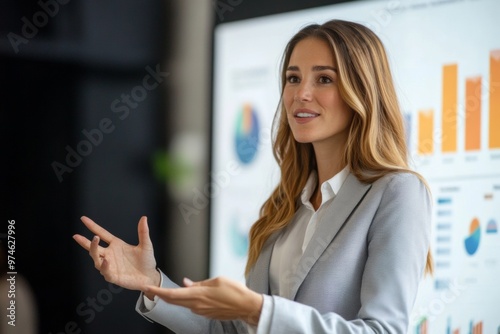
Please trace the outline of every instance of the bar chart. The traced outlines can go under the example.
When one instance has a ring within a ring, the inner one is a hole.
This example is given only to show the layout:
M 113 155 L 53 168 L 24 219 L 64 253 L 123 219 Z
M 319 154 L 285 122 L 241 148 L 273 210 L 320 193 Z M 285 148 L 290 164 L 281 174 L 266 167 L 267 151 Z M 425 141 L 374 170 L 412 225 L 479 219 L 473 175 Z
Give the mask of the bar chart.
M 442 66 L 442 105 L 440 111 L 441 121 L 438 125 L 435 119 L 436 113 L 435 109 L 424 109 L 418 110 L 418 155 L 431 155 L 439 150 L 443 153 L 454 153 L 458 151 L 458 126 L 464 126 L 465 137 L 463 151 L 478 151 L 482 149 L 500 149 L 500 48 L 490 51 L 489 60 L 488 87 L 483 87 L 483 78 L 479 76 L 466 77 L 465 82 L 458 82 L 459 64 L 448 64 Z M 481 143 L 481 122 L 487 122 L 489 131 L 487 143 Z M 459 102 L 458 91 L 463 88 L 465 92 L 464 100 Z M 463 108 L 463 113 L 459 113 L 459 108 Z M 463 118 L 459 122 L 459 117 Z

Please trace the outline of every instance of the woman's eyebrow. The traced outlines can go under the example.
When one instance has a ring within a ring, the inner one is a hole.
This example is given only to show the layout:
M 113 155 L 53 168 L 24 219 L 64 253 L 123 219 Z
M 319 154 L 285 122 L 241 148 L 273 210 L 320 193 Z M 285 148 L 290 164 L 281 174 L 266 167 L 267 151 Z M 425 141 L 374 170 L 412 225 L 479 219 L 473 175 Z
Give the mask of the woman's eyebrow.
M 330 70 L 336 72 L 337 72 L 337 69 L 335 67 L 331 66 L 324 66 L 316 65 L 318 66 L 313 66 L 313 71 L 317 71 Z
M 337 70 L 336 68 L 332 66 L 322 65 L 316 65 L 314 66 L 313 66 L 312 70 L 315 71 L 331 70 L 332 71 L 337 72 Z M 297 66 L 289 66 L 287 69 L 287 71 L 299 71 L 299 67 Z

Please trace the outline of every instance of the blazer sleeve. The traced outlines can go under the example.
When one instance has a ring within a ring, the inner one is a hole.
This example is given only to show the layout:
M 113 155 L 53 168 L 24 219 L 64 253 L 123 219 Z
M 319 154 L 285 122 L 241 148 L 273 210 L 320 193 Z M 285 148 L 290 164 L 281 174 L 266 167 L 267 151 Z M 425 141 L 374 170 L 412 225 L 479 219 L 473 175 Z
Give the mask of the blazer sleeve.
M 361 306 L 356 319 L 347 320 L 333 312 L 320 314 L 315 308 L 277 296 L 265 296 L 263 308 L 257 334 L 271 333 L 276 334 L 301 333 L 407 333 L 410 315 L 416 298 L 419 283 L 423 274 L 430 242 L 431 202 L 427 189 L 417 176 L 409 173 L 397 173 L 387 183 L 367 234 L 367 243 L 368 255 L 363 273 L 360 294 Z M 336 289 L 326 284 L 319 289 Z M 356 220 L 347 223 L 355 224 Z
M 215 334 L 224 333 L 248 333 L 247 328 L 245 323 L 239 320 L 229 321 L 224 321 L 212 320 L 202 316 L 194 314 L 190 309 L 175 305 L 170 304 L 160 299 L 156 304 L 152 310 L 148 311 L 144 305 L 143 293 L 141 293 L 136 304 L 136 311 L 146 319 L 160 324 L 179 334 L 200 334 L 211 333 Z M 170 280 L 166 275 L 162 273 L 163 288 L 179 288 L 179 286 Z

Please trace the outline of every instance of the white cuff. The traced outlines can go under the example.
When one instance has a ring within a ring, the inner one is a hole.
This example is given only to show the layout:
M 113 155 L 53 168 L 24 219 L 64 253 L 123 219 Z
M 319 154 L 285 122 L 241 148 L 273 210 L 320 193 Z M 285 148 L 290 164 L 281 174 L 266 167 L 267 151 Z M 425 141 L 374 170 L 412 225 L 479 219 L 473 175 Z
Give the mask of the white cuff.
M 149 311 L 151 311 L 154 307 L 158 301 L 159 299 L 158 295 L 157 297 L 156 295 L 153 300 L 151 300 L 145 295 L 143 295 L 143 297 L 144 307 Z
M 155 295 L 153 300 L 149 299 L 145 294 L 143 294 L 143 298 L 144 306 L 148 311 L 151 311 L 156 305 L 159 300 L 159 297 Z M 161 281 L 160 279 L 160 285 L 158 286 L 162 287 L 163 285 L 163 276 L 161 272 L 161 271 L 157 270 L 160 272 Z
M 256 334 L 257 332 L 257 327 L 255 326 L 249 325 L 251 324 L 246 324 L 247 328 L 249 334 Z
M 257 328 L 257 333 L 270 333 L 272 315 L 274 311 L 274 300 L 271 296 L 264 294 L 263 295 L 263 303 L 261 312 L 258 325 Z M 248 331 L 251 333 L 253 332 Z

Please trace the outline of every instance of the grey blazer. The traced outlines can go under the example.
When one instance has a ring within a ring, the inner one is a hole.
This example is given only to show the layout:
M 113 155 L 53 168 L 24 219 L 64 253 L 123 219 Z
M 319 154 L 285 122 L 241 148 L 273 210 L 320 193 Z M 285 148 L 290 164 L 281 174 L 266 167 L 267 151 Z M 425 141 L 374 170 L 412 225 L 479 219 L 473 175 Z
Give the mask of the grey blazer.
M 274 244 L 280 232 L 271 235 L 266 242 L 258 259 L 247 277 L 247 286 L 257 292 L 264 294 L 263 312 L 257 333 L 287 334 L 294 333 L 407 333 L 410 314 L 415 301 L 419 283 L 423 274 L 430 242 L 431 220 L 431 201 L 426 186 L 412 173 L 395 173 L 386 176 L 371 184 L 363 184 L 350 174 L 337 195 L 327 208 L 300 261 L 296 272 L 290 274 L 288 278 L 294 287 L 291 300 L 269 294 L 269 266 Z M 160 301 L 150 312 L 145 309 L 140 295 L 136 308 L 142 315 L 169 328 L 177 333 L 247 333 L 247 325 L 242 321 L 215 321 L 193 314 L 190 310 Z M 179 287 L 164 276 L 164 287 Z

